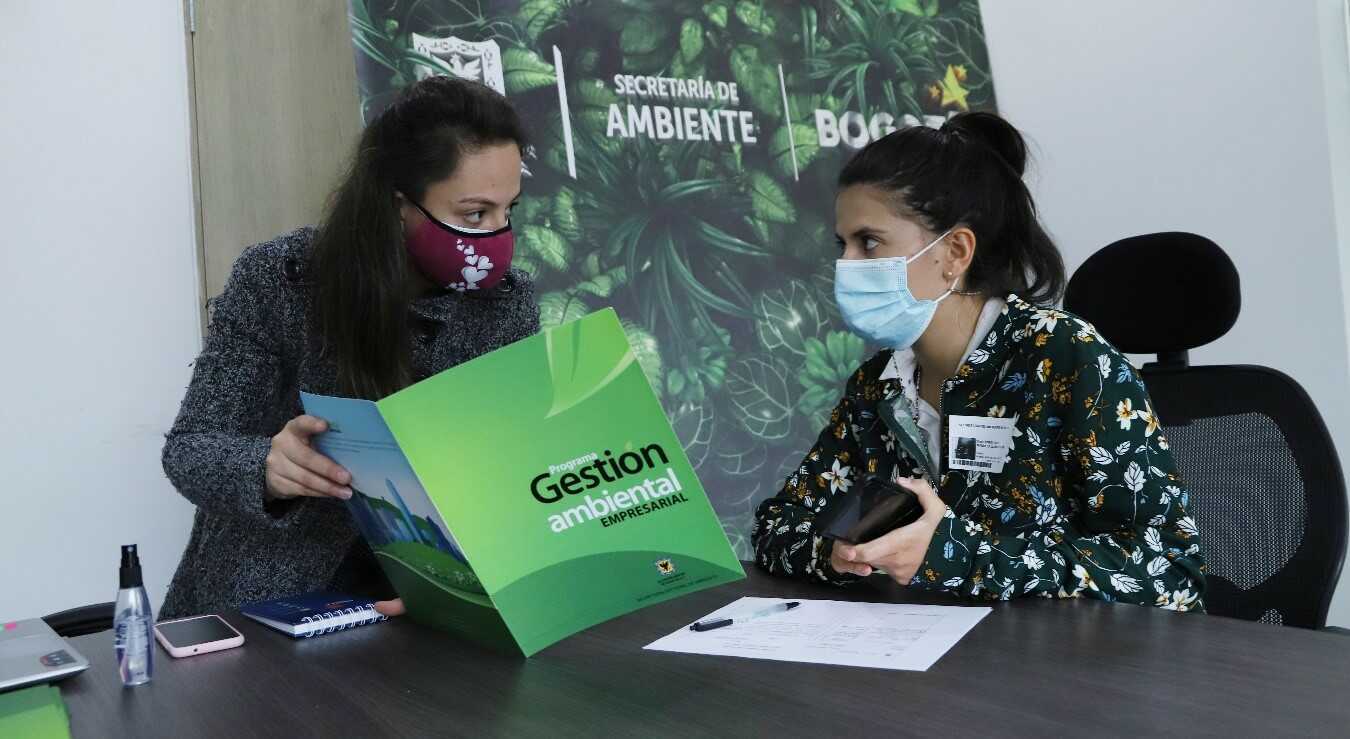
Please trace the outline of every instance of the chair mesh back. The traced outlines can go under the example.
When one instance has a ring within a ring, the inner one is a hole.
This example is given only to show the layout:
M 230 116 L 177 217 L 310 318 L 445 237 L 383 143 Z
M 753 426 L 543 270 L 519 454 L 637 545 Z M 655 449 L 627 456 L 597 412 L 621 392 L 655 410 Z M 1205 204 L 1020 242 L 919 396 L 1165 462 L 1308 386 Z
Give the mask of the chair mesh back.
M 1288 564 L 1304 540 L 1308 509 L 1303 479 L 1289 444 L 1274 419 L 1262 413 L 1252 412 L 1196 419 L 1189 425 L 1164 427 L 1191 500 L 1188 507 L 1196 519 L 1211 577 L 1219 575 L 1244 590 L 1254 589 L 1278 573 Z M 1278 609 L 1271 608 L 1259 620 L 1280 624 L 1284 620 Z
M 1315 628 L 1323 626 L 1345 552 L 1346 526 L 1345 484 L 1335 447 L 1315 405 L 1297 382 L 1273 369 L 1251 366 L 1145 367 L 1142 372 L 1190 498 L 1187 508 L 1195 518 L 1208 568 L 1205 602 L 1210 613 L 1272 623 Z

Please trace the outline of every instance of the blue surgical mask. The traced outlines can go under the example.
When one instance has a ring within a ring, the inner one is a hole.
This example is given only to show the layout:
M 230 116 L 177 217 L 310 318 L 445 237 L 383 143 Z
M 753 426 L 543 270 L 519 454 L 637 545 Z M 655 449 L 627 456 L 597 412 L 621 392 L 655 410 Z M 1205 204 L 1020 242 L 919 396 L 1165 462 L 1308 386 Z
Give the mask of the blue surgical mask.
M 908 288 L 907 266 L 949 235 L 951 228 L 911 257 L 899 257 L 847 260 L 841 259 L 836 262 L 835 292 L 836 300 L 844 321 L 853 332 L 870 343 L 898 350 L 908 349 L 916 342 L 930 324 L 939 303 L 953 292 L 955 283 L 943 295 L 931 300 L 918 300 Z

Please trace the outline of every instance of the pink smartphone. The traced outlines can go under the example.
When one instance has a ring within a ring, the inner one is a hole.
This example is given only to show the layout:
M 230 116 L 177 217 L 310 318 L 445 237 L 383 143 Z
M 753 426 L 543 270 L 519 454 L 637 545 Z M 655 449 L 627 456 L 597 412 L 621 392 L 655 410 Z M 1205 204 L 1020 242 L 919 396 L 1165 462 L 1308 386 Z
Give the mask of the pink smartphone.
M 238 647 L 244 643 L 244 636 L 216 614 L 159 622 L 155 627 L 156 640 L 174 658 L 186 657 Z

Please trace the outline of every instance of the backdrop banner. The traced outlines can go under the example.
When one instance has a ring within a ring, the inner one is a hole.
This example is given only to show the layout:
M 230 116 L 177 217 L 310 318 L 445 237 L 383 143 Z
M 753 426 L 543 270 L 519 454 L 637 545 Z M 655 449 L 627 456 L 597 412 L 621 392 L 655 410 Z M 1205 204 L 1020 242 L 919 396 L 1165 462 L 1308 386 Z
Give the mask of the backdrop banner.
M 902 126 L 937 125 L 960 110 L 993 110 L 995 98 L 977 0 L 820 0 L 802 3 L 743 0 L 348 0 L 363 117 L 370 121 L 406 85 L 433 74 L 476 79 L 506 95 L 521 113 L 532 140 L 524 159 L 524 195 L 512 218 L 517 235 L 516 265 L 535 276 L 544 326 L 556 325 L 603 307 L 614 306 L 739 555 L 747 558 L 754 507 L 775 491 L 811 445 L 867 348 L 840 322 L 833 298 L 835 178 L 848 156 L 870 141 Z

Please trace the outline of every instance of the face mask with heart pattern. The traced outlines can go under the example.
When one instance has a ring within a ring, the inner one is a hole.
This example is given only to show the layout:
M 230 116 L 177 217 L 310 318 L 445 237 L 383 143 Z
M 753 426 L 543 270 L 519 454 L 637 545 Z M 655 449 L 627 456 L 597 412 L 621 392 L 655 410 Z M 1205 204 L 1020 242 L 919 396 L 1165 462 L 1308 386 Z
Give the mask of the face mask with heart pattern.
M 407 249 L 417 269 L 436 284 L 462 292 L 492 288 L 503 278 L 509 269 L 514 249 L 514 239 L 510 222 L 500 229 L 489 231 L 457 227 L 438 220 L 419 204 L 412 202 L 427 217 L 406 240 Z

